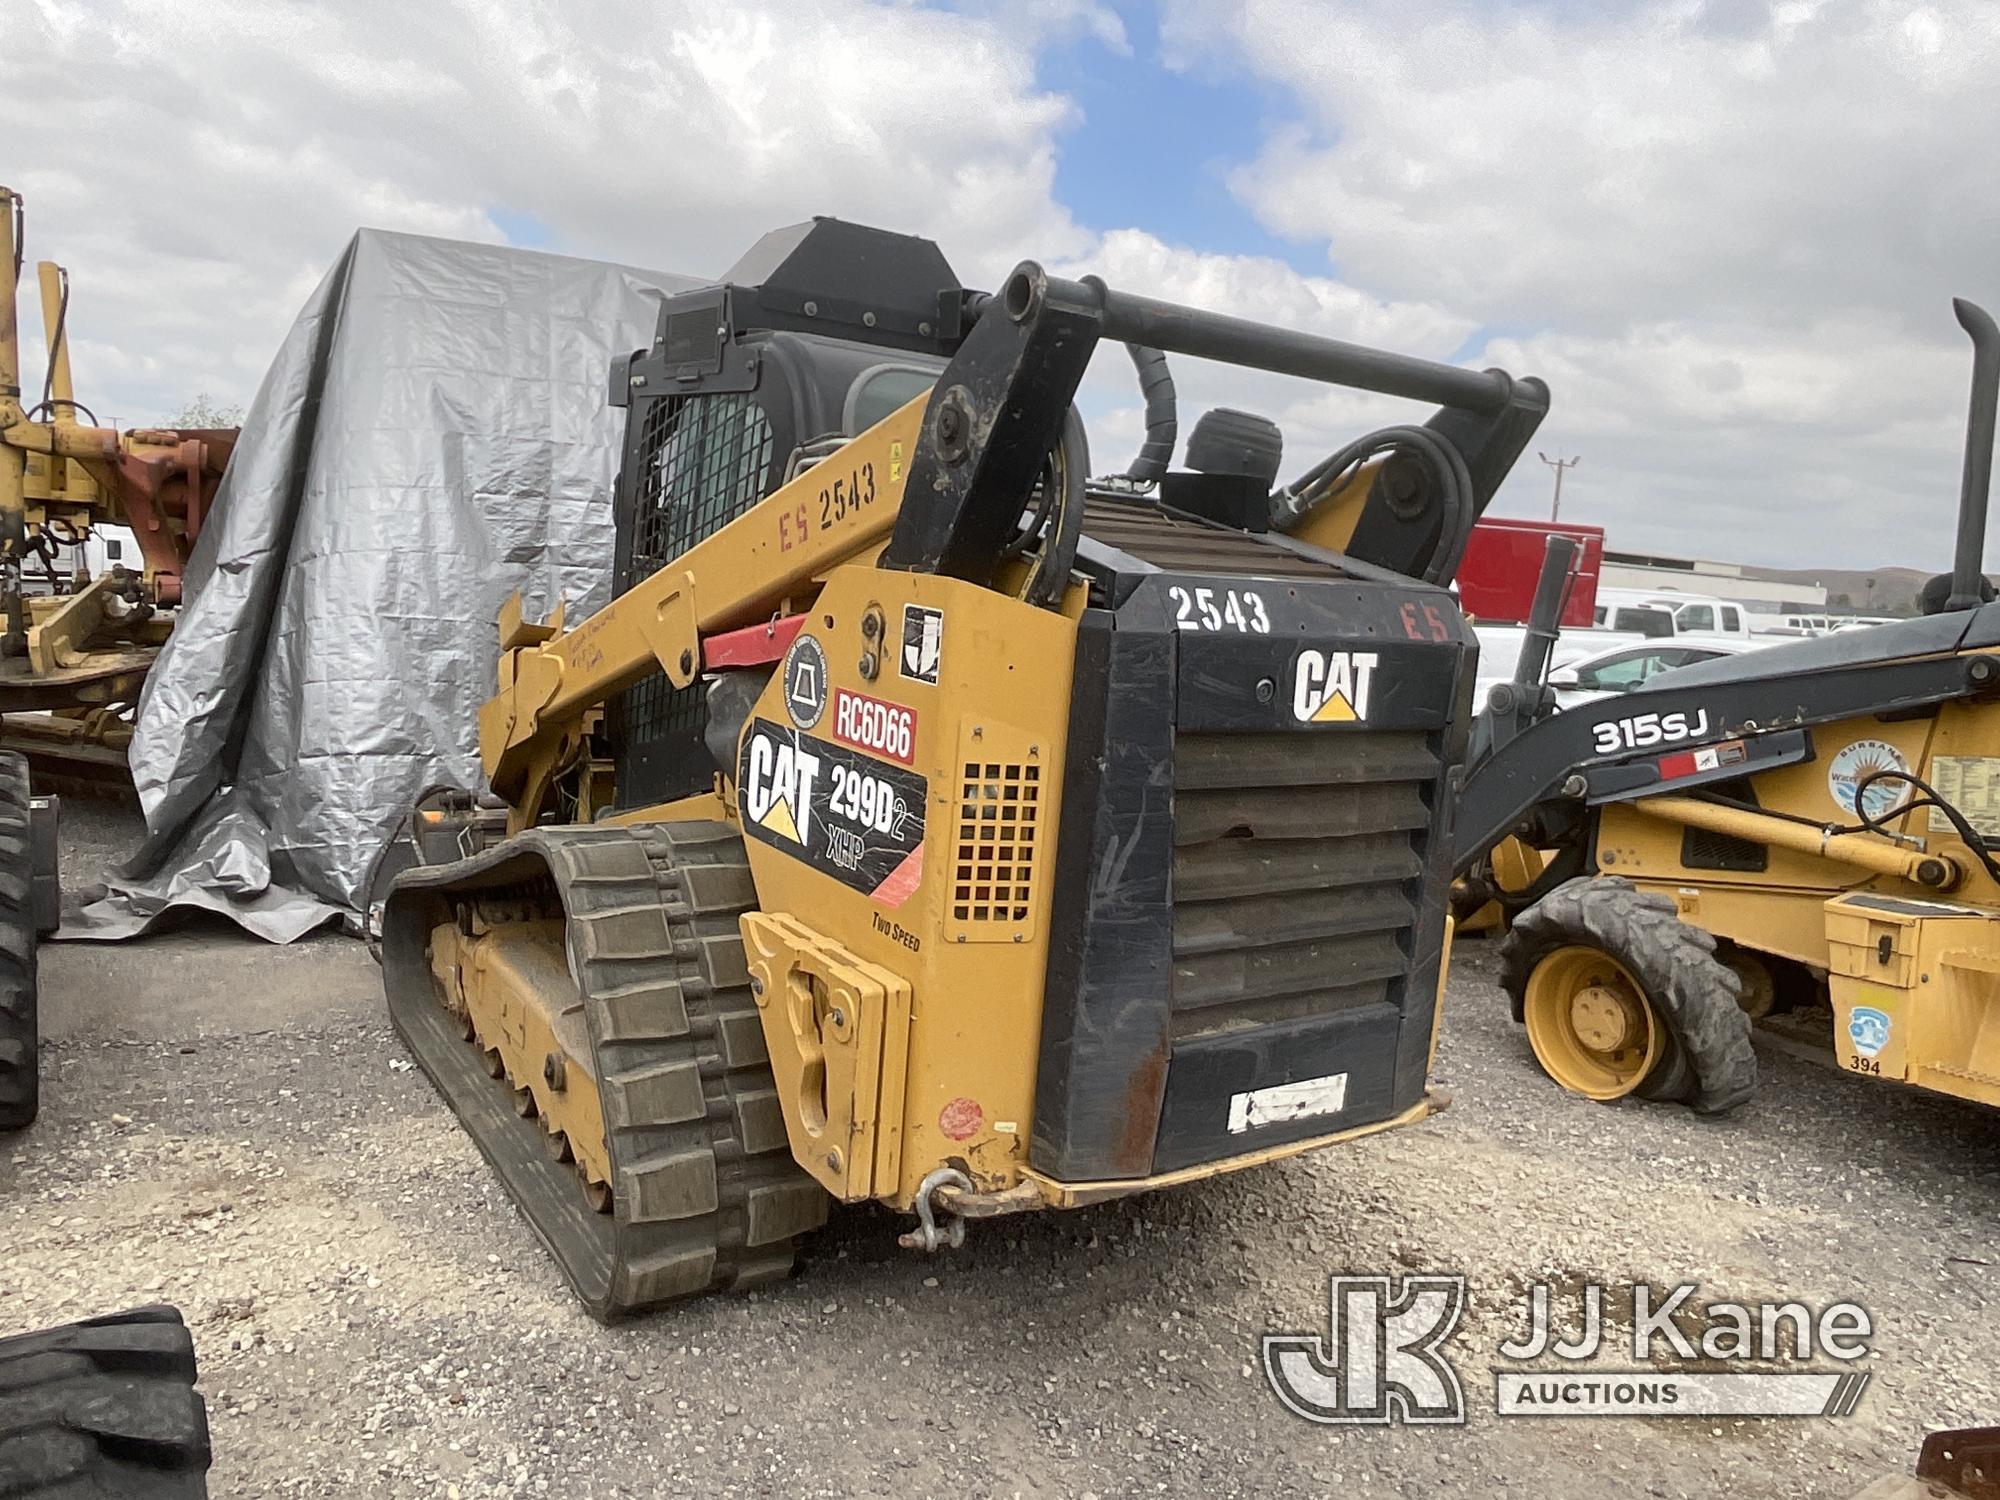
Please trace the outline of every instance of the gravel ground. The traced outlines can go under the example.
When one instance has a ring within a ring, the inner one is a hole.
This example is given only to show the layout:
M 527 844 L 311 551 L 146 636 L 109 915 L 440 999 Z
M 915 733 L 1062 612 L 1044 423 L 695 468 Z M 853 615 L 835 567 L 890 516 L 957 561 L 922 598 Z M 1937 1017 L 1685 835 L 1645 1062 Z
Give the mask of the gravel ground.
M 1924 1429 L 2000 1420 L 2000 1255 L 1990 1244 L 2000 1200 L 2000 1114 L 1859 1081 L 1767 1051 L 1761 1097 L 1725 1122 L 1659 1106 L 1603 1107 L 1565 1096 L 1540 1076 L 1506 1015 L 1489 949 L 1462 944 L 1452 980 L 1436 1080 L 1457 1102 L 1427 1125 L 1164 1195 L 1087 1210 L 974 1225 L 965 1249 L 931 1260 L 895 1247 L 902 1220 L 881 1210 L 842 1211 L 783 1289 L 709 1301 L 607 1331 L 579 1314 L 549 1261 L 386 1025 L 375 968 L 358 945 L 329 936 L 277 951 L 208 927 L 114 948 L 67 944 L 44 949 L 45 1107 L 40 1124 L 0 1146 L 0 1329 L 23 1329 L 153 1299 L 178 1303 L 196 1332 L 215 1435 L 217 1496 L 753 1495 L 1568 1494 L 1677 1496 L 1850 1495 L 1876 1474 L 1908 1467 Z M 1519 1288 L 1533 1279 L 1700 1281 L 1704 1297 L 1860 1300 L 1875 1314 L 1874 1381 L 1855 1416 L 1839 1421 L 1503 1420 L 1491 1415 L 1494 1347 L 1516 1328 Z M 1254 1367 L 1261 1333 L 1325 1327 L 1328 1273 L 1465 1272 L 1474 1301 L 1453 1343 L 1474 1409 L 1464 1428 L 1326 1429 L 1289 1416 Z M 71 806 L 65 855 L 82 876 L 135 831 L 125 815 Z

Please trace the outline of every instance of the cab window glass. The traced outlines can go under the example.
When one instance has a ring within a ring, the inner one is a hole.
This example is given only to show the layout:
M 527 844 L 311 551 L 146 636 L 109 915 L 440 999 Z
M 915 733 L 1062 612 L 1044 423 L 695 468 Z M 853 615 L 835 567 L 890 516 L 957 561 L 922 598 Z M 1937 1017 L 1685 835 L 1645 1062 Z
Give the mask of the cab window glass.
M 890 366 L 883 366 L 870 371 L 857 380 L 849 395 L 846 429 L 850 436 L 865 431 L 919 395 L 931 390 L 936 382 L 936 373 L 924 370 Z
M 1715 612 L 1711 606 L 1704 604 L 1691 604 L 1682 607 L 1676 616 L 1679 627 L 1685 631 L 1709 631 L 1715 629 Z
M 1656 650 L 1644 650 L 1612 658 L 1579 673 L 1578 686 L 1589 689 L 1627 689 L 1634 687 L 1661 668 L 1661 653 Z

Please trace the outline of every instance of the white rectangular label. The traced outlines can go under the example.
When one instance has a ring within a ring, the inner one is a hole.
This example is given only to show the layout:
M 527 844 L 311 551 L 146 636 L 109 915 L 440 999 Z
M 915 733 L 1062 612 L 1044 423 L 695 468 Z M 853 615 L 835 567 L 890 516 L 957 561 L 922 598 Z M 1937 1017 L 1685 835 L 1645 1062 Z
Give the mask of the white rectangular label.
M 1231 1099 L 1228 1129 L 1232 1133 L 1242 1133 L 1254 1128 L 1339 1112 L 1343 1107 L 1349 1074 L 1343 1073 L 1235 1094 Z
M 1604 1370 L 1582 1366 L 1566 1369 L 1497 1372 L 1497 1413 L 1507 1416 L 1846 1416 L 1853 1412 L 1872 1377 L 1866 1373 L 1750 1372 L 1692 1372 L 1648 1370 Z

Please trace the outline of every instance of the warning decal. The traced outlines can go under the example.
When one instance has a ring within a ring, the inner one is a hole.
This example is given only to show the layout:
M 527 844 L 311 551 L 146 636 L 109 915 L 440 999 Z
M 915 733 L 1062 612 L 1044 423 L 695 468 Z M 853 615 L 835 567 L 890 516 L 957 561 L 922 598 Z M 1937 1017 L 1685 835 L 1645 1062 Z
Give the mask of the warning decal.
M 934 686 L 939 680 L 944 617 L 941 610 L 907 603 L 903 610 L 903 628 L 899 667 L 902 676 Z
M 1933 759 L 1931 780 L 1941 799 L 1956 807 L 1983 838 L 2000 839 L 2000 757 L 1972 756 L 1960 757 L 1940 756 Z M 1952 832 L 1952 823 L 1939 808 L 1931 807 L 1929 825 L 1932 832 Z
M 890 907 L 902 906 L 921 882 L 927 784 L 923 776 L 761 718 L 753 721 L 744 739 L 739 766 L 739 810 L 745 832 Z

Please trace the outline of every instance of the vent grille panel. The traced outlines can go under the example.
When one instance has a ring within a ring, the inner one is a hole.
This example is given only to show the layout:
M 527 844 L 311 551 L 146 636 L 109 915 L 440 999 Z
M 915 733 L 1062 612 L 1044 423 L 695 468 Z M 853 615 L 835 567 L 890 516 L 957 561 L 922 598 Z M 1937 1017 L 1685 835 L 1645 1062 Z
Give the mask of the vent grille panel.
M 975 936 L 1012 940 L 1015 933 L 1031 930 L 1035 875 L 1040 863 L 1038 841 L 1042 786 L 1039 765 L 1014 761 L 964 761 L 954 826 L 951 920 L 965 941 Z
M 1095 498 L 1086 500 L 1082 531 L 1091 538 L 1171 573 L 1245 578 L 1296 578 L 1322 582 L 1341 575 L 1337 557 L 1304 557 L 1277 543 L 1234 528 L 1211 526 L 1162 511 L 1151 504 Z
M 1266 734 L 1183 734 L 1176 741 L 1172 1012 L 1175 1039 L 1336 1013 L 1385 1001 L 1400 1004 L 1410 961 L 1408 936 L 1417 919 L 1433 819 L 1426 795 L 1442 769 L 1436 747 L 1421 733 L 1365 732 L 1325 736 L 1283 732 Z

